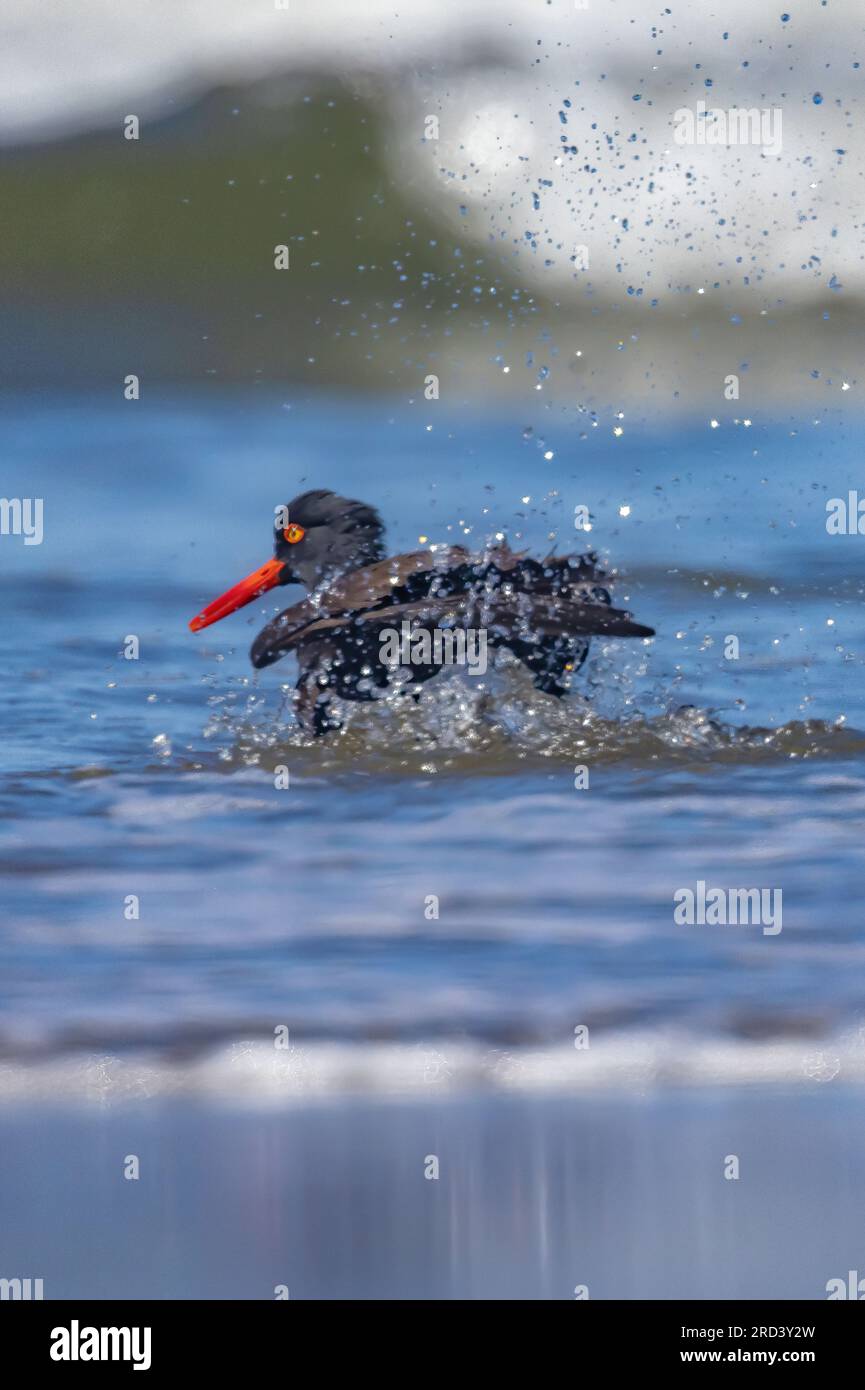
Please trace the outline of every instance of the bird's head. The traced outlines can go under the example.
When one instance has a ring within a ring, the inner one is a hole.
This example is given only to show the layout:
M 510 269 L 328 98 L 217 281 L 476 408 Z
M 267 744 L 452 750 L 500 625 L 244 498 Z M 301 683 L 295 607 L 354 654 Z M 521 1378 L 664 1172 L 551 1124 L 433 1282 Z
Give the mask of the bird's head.
M 374 508 L 323 489 L 302 493 L 291 502 L 275 508 L 274 557 L 211 603 L 189 623 L 191 630 L 198 631 L 231 614 L 275 587 L 300 582 L 311 590 L 348 571 L 374 562 L 383 556 L 383 524 Z

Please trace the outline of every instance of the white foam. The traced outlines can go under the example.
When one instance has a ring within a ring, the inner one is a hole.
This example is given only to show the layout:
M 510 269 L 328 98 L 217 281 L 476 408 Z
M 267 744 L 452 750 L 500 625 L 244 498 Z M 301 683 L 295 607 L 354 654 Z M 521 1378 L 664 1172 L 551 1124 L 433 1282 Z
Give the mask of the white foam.
M 865 1025 L 829 1040 L 789 1039 L 757 1042 L 697 1038 L 681 1032 L 603 1035 L 581 1050 L 570 1045 L 506 1049 L 458 1040 L 439 1040 L 412 1044 L 321 1042 L 293 1045 L 283 1051 L 263 1041 L 238 1041 L 181 1064 L 152 1056 L 78 1056 L 50 1062 L 0 1064 L 0 1102 L 85 1103 L 100 1105 L 196 1097 L 222 1103 L 282 1106 L 344 1096 L 442 1098 L 474 1093 L 509 1093 L 574 1095 L 621 1091 L 639 1094 L 682 1087 L 717 1088 L 763 1086 L 804 1087 L 865 1083 Z

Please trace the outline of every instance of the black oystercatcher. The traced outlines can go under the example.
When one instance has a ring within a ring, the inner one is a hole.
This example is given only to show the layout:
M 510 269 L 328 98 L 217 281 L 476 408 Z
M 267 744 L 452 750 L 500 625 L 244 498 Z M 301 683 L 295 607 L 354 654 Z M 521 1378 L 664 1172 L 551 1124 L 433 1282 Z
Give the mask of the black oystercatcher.
M 332 698 L 364 701 L 377 698 L 393 683 L 410 690 L 439 672 L 441 661 L 412 658 L 398 668 L 384 656 L 386 634 L 435 630 L 435 634 L 481 633 L 485 645 L 506 647 L 530 669 L 538 689 L 560 698 L 587 655 L 590 636 L 651 638 L 654 630 L 633 621 L 629 613 L 613 608 L 594 554 L 548 557 L 541 562 L 502 545 L 474 555 L 460 546 L 442 546 L 384 558 L 383 525 L 374 508 L 325 490 L 313 490 L 277 510 L 273 559 L 214 601 L 190 622 L 193 632 L 224 618 L 276 586 L 302 582 L 310 596 L 282 612 L 261 631 L 250 648 L 253 667 L 264 668 L 294 650 L 300 666 L 296 711 L 301 724 L 319 735 L 340 727 Z

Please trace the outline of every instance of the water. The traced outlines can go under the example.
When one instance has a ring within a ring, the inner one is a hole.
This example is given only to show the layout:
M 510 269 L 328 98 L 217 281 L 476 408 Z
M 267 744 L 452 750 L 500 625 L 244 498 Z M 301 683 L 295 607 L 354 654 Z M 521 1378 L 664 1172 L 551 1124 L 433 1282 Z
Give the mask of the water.
M 0 1112 L 4 1270 L 42 1279 L 49 1299 L 272 1299 L 280 1285 L 294 1301 L 308 1299 L 574 1299 L 576 1287 L 599 1299 L 825 1299 L 828 1281 L 862 1269 L 859 1213 L 864 1167 L 856 1098 L 840 1085 L 805 1097 L 717 1093 L 555 1101 L 532 1094 L 465 1100 L 447 1106 L 376 1100 L 241 1115 L 186 1102 L 94 1113 L 77 1109 L 61 1114 L 48 1134 L 40 1111 Z M 724 1155 L 742 1155 L 740 1181 L 724 1181 Z M 139 1180 L 123 1181 L 124 1155 L 140 1157 Z M 440 1156 L 439 1180 L 424 1180 L 425 1155 Z
M 3 425 L 4 495 L 45 498 L 44 544 L 0 538 L 4 586 L 4 722 L 0 865 L 4 928 L 0 945 L 0 1085 L 9 1095 L 156 1094 L 178 1087 L 215 1093 L 480 1087 L 535 1088 L 774 1079 L 814 1086 L 865 1071 L 865 991 L 861 934 L 865 721 L 861 538 L 827 535 L 825 503 L 860 483 L 861 427 L 830 418 L 650 429 L 538 411 L 533 421 L 328 396 L 295 401 L 264 392 L 176 399 L 155 390 L 139 403 L 18 398 L 7 403 Z M 331 486 L 379 506 L 394 550 L 417 546 L 418 536 L 480 543 L 499 529 L 533 550 L 597 547 L 621 572 L 613 597 L 658 631 L 655 642 L 597 646 L 579 688 L 564 705 L 541 696 L 513 669 L 431 683 L 418 709 L 357 708 L 344 737 L 311 746 L 294 724 L 285 696 L 295 677 L 291 660 L 253 674 L 246 651 L 273 604 L 262 602 L 194 637 L 185 625 L 205 603 L 268 558 L 272 507 L 310 486 Z M 774 887 L 783 891 L 783 930 L 675 925 L 672 894 L 701 880 L 723 887 Z M 591 537 L 573 531 L 576 505 L 592 509 Z M 274 1028 L 288 1027 L 291 1049 L 274 1054 Z M 139 638 L 140 660 L 123 659 L 124 638 Z M 590 1028 L 588 1052 L 572 1046 L 578 1024 Z M 723 658 L 728 634 L 740 639 L 739 661 Z M 574 789 L 574 768 L 589 768 L 589 790 Z M 289 790 L 274 788 L 277 766 L 289 768 Z M 130 894 L 140 901 L 138 920 L 123 915 Z

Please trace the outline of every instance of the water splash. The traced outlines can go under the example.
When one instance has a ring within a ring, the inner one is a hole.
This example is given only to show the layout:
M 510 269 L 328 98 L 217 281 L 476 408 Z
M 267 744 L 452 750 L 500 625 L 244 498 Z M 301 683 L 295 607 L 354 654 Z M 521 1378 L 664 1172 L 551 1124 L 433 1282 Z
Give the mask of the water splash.
M 358 772 L 370 774 L 428 776 L 450 773 L 477 776 L 497 776 L 551 764 L 590 765 L 624 763 L 638 767 L 710 764 L 761 765 L 797 760 L 855 758 L 865 753 L 865 734 L 838 721 L 792 720 L 777 727 L 737 726 L 721 718 L 721 711 L 674 703 L 658 714 L 638 710 L 625 681 L 617 696 L 621 712 L 614 713 L 575 691 L 561 701 L 537 692 L 518 669 L 505 667 L 479 688 L 455 676 L 424 690 L 417 703 L 392 693 L 373 704 L 345 706 L 343 731 L 315 741 L 298 726 L 285 699 L 277 712 L 267 701 L 259 701 L 252 713 L 215 711 L 205 733 L 220 749 L 211 755 L 226 772 L 255 765 L 271 771 L 290 757 L 292 769 L 302 774 Z M 616 700 L 606 689 L 607 704 Z

